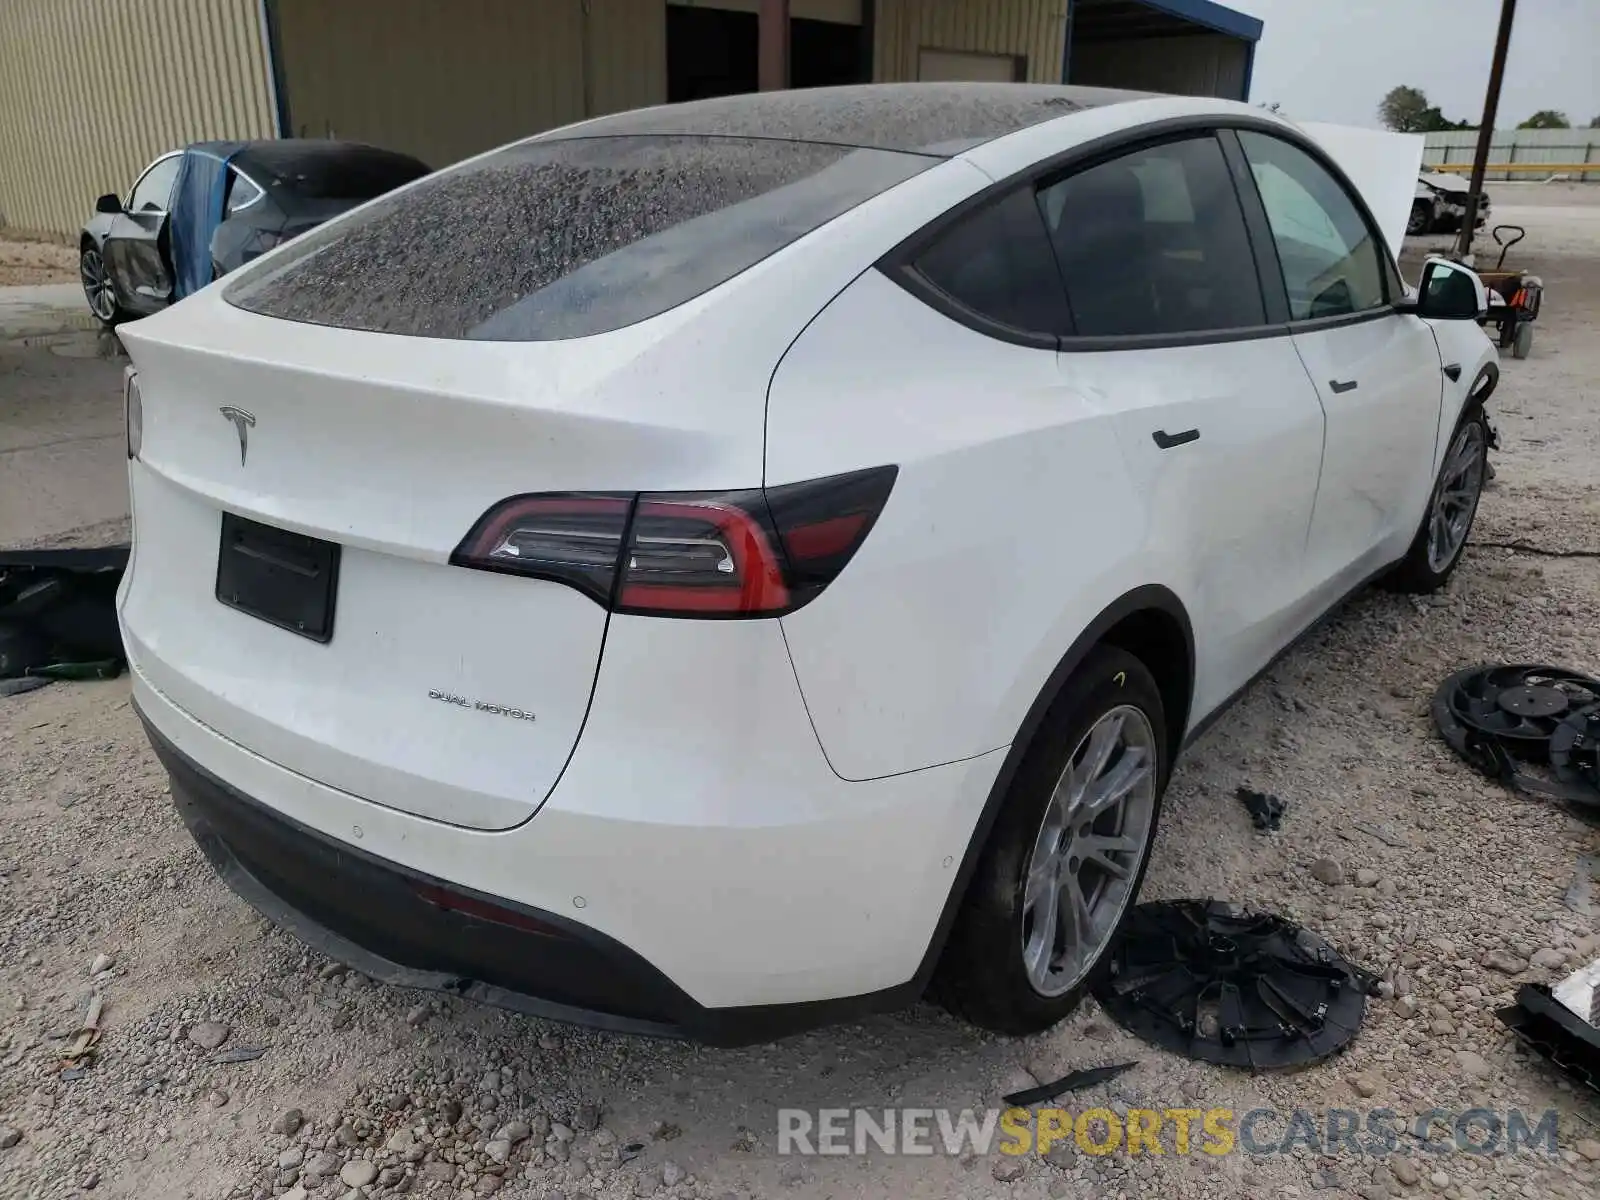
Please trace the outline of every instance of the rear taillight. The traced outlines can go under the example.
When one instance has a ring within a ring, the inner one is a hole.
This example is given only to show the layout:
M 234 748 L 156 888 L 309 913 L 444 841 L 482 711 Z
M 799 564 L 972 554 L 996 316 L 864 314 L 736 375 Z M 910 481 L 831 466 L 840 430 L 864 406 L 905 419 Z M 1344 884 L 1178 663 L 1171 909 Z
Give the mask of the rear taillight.
M 125 423 L 127 456 L 130 460 L 138 458 L 142 444 L 142 400 L 136 372 L 132 366 L 125 368 L 124 382 Z
M 889 495 L 897 471 L 892 465 L 773 488 L 717 493 L 560 493 L 513 497 L 487 511 L 451 556 L 456 565 L 547 579 L 571 585 L 615 612 L 645 615 L 722 618 L 776 616 L 799 609 L 836 578 L 867 536 Z

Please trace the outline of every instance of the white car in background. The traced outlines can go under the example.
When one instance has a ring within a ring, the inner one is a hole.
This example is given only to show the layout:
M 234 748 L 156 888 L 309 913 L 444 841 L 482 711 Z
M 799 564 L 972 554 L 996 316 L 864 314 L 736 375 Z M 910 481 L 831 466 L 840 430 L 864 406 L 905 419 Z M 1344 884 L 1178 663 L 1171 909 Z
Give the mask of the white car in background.
M 1487 462 L 1483 400 L 1498 378 L 1475 275 L 1439 260 L 1409 294 L 1369 210 L 1331 159 L 1292 124 L 1241 104 L 1056 87 L 937 84 L 766 93 L 609 116 L 541 135 L 448 169 L 339 218 L 161 314 L 125 327 L 134 554 L 118 603 L 137 703 L 192 833 L 240 895 L 320 949 L 378 978 L 613 1027 L 739 1043 L 913 1000 L 932 982 L 958 1012 L 1010 1034 L 1043 1029 L 1073 1009 L 1137 894 L 1174 759 L 1237 693 L 1341 599 L 1370 581 L 1433 590 L 1457 567 Z
M 1406 234 L 1416 236 L 1437 232 L 1458 231 L 1465 218 L 1466 208 L 1471 191 L 1468 181 L 1449 173 L 1424 170 L 1419 174 L 1412 207 L 1406 226 Z M 1490 197 L 1485 193 L 1480 198 L 1474 225 L 1475 229 L 1484 226 L 1490 218 L 1492 206 Z

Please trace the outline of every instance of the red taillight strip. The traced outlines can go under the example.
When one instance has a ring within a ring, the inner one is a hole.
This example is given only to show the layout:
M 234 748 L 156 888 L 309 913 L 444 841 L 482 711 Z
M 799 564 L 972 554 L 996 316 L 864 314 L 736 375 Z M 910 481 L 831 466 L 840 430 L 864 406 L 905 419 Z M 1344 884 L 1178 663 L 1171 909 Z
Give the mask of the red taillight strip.
M 575 588 L 611 611 L 639 615 L 714 618 L 754 618 L 784 615 L 810 602 L 838 576 L 870 533 L 886 503 L 899 471 L 895 466 L 883 466 L 759 489 L 686 493 L 565 492 L 514 496 L 486 510 L 450 558 L 453 565 L 547 580 Z M 524 536 L 513 552 L 498 553 L 519 530 Z
M 648 518 L 679 518 L 710 524 L 721 534 L 734 562 L 734 581 L 724 588 L 712 585 L 684 586 L 635 582 L 629 580 L 630 561 L 640 536 L 635 532 L 623 561 L 617 611 L 640 613 L 683 612 L 761 615 L 786 609 L 790 602 L 789 591 L 784 582 L 782 564 L 764 531 L 750 515 L 729 505 L 712 502 L 659 501 L 642 498 L 633 521 L 635 530 Z

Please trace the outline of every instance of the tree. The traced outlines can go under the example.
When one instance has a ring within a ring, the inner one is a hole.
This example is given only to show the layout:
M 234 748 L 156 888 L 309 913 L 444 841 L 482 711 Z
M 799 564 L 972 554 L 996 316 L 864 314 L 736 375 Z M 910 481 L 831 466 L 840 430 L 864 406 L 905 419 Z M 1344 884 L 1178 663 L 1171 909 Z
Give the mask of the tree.
M 1419 131 L 1424 132 L 1466 130 L 1476 129 L 1475 123 L 1465 121 L 1452 121 L 1444 117 L 1439 107 L 1431 106 L 1424 110 Z
M 1588 127 L 1592 129 L 1600 129 L 1600 116 L 1597 116 L 1591 120 Z
M 1523 129 L 1567 129 L 1572 127 L 1567 115 L 1556 110 L 1539 110 L 1517 127 Z
M 1378 108 L 1378 115 L 1385 126 L 1392 131 L 1404 133 L 1426 132 L 1429 107 L 1425 94 L 1419 89 L 1402 85 L 1392 89 L 1385 95 Z
M 1265 109 L 1269 112 L 1275 114 L 1280 114 L 1282 110 L 1282 106 L 1280 102 L 1275 101 L 1269 103 L 1263 101 L 1256 105 Z M 1597 118 L 1597 124 L 1600 124 L 1600 118 Z

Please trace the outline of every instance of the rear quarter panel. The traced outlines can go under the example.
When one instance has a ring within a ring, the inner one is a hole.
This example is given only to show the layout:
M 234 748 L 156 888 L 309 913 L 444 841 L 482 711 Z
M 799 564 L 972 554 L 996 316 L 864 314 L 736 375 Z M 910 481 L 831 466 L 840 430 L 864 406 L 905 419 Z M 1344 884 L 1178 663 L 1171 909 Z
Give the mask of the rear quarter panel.
M 874 269 L 860 278 L 815 320 L 787 355 L 773 381 L 768 412 L 767 477 L 774 484 L 888 463 L 900 470 L 888 503 L 861 550 L 823 595 L 782 622 L 813 726 L 834 771 L 848 780 L 872 778 L 970 757 L 1009 743 L 1050 674 L 1082 630 L 1113 602 L 1141 585 L 1163 584 L 1182 597 L 1189 590 L 1178 568 L 1149 537 L 1145 501 L 1132 490 L 1111 415 L 1067 384 L 1054 351 L 1015 346 L 980 334 L 931 309 Z

